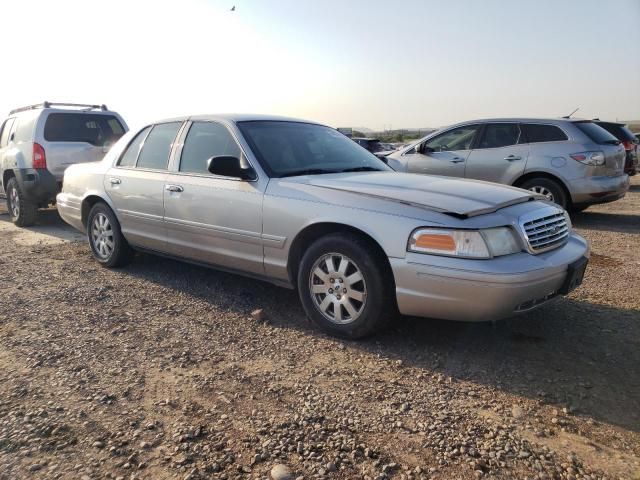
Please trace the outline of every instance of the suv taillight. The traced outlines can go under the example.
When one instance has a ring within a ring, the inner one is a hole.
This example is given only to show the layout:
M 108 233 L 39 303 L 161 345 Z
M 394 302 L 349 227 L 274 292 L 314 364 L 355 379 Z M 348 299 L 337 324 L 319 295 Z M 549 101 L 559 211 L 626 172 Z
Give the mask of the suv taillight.
M 635 149 L 636 145 L 633 141 L 632 141 L 626 140 L 628 141 L 623 141 L 622 144 L 624 147 L 626 151 L 633 150 Z
M 46 155 L 43 147 L 39 144 L 34 142 L 33 147 L 33 169 L 47 169 L 46 159 Z
M 603 152 L 599 151 L 593 151 L 589 152 L 583 152 L 575 153 L 570 155 L 573 159 L 586 165 L 595 166 L 600 166 L 605 164 L 605 156 Z

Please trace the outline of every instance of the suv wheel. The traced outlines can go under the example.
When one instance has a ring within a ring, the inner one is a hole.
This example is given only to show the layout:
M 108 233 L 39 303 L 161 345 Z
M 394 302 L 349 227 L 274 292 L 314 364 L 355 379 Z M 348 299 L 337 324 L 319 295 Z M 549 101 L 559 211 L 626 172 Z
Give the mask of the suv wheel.
M 544 177 L 529 179 L 521 185 L 521 188 L 526 189 L 544 196 L 549 200 L 557 204 L 565 209 L 568 207 L 568 203 L 566 194 L 562 186 L 555 181 Z
M 26 227 L 34 224 L 37 217 L 37 205 L 36 205 L 26 198 L 16 178 L 14 177 L 8 181 L 6 190 L 7 208 L 12 221 L 16 225 L 20 227 Z
M 91 249 L 94 257 L 98 262 L 107 267 L 116 267 L 123 266 L 129 263 L 132 257 L 133 251 L 122 234 L 120 228 L 119 222 L 110 208 L 105 204 L 100 202 L 93 206 L 89 214 L 87 222 L 87 233 Z
M 307 250 L 301 261 L 297 280 L 300 299 L 308 316 L 320 329 L 334 336 L 351 339 L 362 338 L 382 329 L 386 324 L 395 310 L 396 301 L 394 285 L 382 261 L 367 240 L 352 234 L 331 234 L 314 242 Z

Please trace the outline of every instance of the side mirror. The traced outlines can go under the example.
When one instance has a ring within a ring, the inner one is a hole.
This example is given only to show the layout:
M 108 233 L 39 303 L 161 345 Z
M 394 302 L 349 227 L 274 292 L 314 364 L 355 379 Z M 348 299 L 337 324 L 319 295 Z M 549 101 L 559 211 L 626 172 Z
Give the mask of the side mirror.
M 255 173 L 253 169 L 249 167 L 243 167 L 239 158 L 232 156 L 216 156 L 207 160 L 207 167 L 209 172 L 214 175 L 239 178 L 243 180 L 251 180 L 255 179 Z
M 431 153 L 435 152 L 435 149 L 431 147 L 429 147 L 424 144 L 422 144 L 421 149 L 421 153 L 426 155 Z

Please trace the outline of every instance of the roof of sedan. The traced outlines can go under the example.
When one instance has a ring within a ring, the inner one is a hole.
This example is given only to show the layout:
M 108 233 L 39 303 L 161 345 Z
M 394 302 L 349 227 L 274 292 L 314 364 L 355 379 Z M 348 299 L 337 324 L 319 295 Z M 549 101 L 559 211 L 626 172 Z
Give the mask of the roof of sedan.
M 248 121 L 282 121 L 306 123 L 323 125 L 317 122 L 297 118 L 282 116 L 259 114 L 233 113 L 224 113 L 220 114 L 206 114 L 185 116 L 163 119 L 152 123 L 165 123 L 171 121 L 198 120 L 211 121 L 224 121 L 234 123 Z

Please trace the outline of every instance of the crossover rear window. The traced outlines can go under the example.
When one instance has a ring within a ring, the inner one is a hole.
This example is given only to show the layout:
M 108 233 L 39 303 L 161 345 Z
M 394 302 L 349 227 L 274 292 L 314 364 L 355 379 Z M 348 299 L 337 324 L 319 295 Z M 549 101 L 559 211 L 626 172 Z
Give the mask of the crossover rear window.
M 123 127 L 119 120 L 113 115 L 69 112 L 70 113 L 51 113 L 47 118 L 44 130 L 44 139 L 50 142 L 85 142 L 97 146 L 102 146 L 115 143 L 125 132 Z
M 587 121 L 585 122 L 574 122 L 574 125 L 579 129 L 593 141 L 599 144 L 617 144 L 618 140 L 611 134 L 604 129 L 592 122 Z
M 541 142 L 562 141 L 569 140 L 561 129 L 555 126 L 546 124 L 522 124 L 521 127 L 524 139 L 523 137 L 519 143 L 536 143 Z

